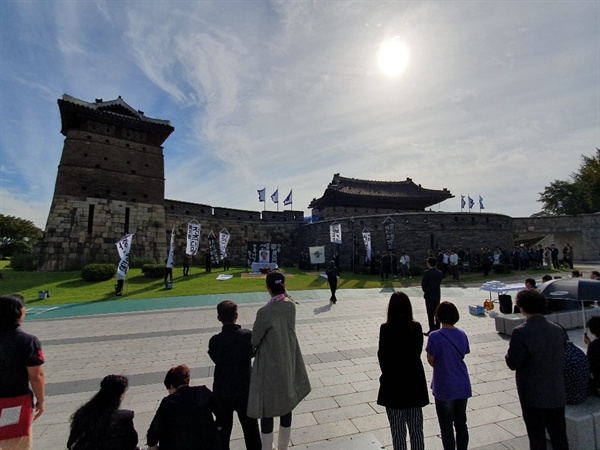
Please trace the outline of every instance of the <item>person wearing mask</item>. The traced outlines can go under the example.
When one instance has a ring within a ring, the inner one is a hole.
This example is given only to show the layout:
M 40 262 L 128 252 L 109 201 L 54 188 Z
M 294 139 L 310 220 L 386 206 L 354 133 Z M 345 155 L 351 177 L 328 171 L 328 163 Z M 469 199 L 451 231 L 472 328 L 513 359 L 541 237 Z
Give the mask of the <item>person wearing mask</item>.
M 19 418 L 16 423 L 2 427 L 0 438 L 0 448 L 17 449 L 31 449 L 33 444 L 32 431 L 32 422 L 37 419 L 43 414 L 45 409 L 44 404 L 45 378 L 43 366 L 44 360 L 41 343 L 37 337 L 22 331 L 21 326 L 25 318 L 26 310 L 24 306 L 24 298 L 18 294 L 0 296 L 0 417 L 4 417 L 3 411 L 10 408 L 13 412 L 20 411 Z
M 444 450 L 467 450 L 469 441 L 466 411 L 468 398 L 472 396 L 472 392 L 468 370 L 464 360 L 466 354 L 470 353 L 469 341 L 465 332 L 455 326 L 460 317 L 458 310 L 453 303 L 445 301 L 440 303 L 436 309 L 436 317 L 442 327 L 438 330 L 430 333 L 426 348 L 428 362 L 433 369 L 431 386 L 435 402 L 436 411 Z
M 292 410 L 310 393 L 311 388 L 295 330 L 296 304 L 286 293 L 284 273 L 273 271 L 266 274 L 266 287 L 271 299 L 258 310 L 252 330 L 252 344 L 255 354 L 251 377 L 247 416 L 260 419 L 262 450 L 271 450 L 273 445 L 274 417 L 279 417 L 280 423 L 277 450 L 287 450 L 291 436 Z
M 68 450 L 101 450 L 105 449 L 118 450 L 137 450 L 138 436 L 133 424 L 134 412 L 130 410 L 123 410 L 119 408 L 128 388 L 128 378 L 120 375 L 107 375 L 100 384 L 100 391 L 82 406 L 71 416 L 70 431 L 67 446 Z
M 394 292 L 388 302 L 387 321 L 380 326 L 379 339 L 379 345 L 377 354 L 381 372 L 377 404 L 385 407 L 390 426 L 394 450 L 403 450 L 407 448 L 406 444 L 407 428 L 410 439 L 411 450 L 424 450 L 423 415 L 422 408 L 429 403 L 425 373 L 421 357 L 423 346 L 423 338 L 421 324 L 413 318 L 412 306 L 409 298 L 404 292 Z
M 554 450 L 568 450 L 565 416 L 566 395 L 564 375 L 564 364 L 567 336 L 560 326 L 547 320 L 543 313 L 547 306 L 545 297 L 535 289 L 526 289 L 518 292 L 516 302 L 526 321 L 513 330 L 505 358 L 507 366 L 516 372 L 516 382 L 519 399 L 531 449 L 546 449 L 546 432 L 548 432 Z

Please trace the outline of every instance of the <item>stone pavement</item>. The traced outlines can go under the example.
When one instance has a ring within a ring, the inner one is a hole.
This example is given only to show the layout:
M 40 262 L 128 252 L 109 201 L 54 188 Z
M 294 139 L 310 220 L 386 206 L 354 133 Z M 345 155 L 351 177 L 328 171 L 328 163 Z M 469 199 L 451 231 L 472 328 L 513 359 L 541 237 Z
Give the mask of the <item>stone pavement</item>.
M 99 389 L 99 381 L 107 374 L 123 374 L 129 377 L 130 387 L 121 407 L 135 410 L 135 425 L 140 437 L 140 445 L 145 444 L 145 434 L 161 399 L 167 394 L 162 383 L 166 371 L 173 365 L 185 363 L 192 369 L 192 384 L 205 384 L 212 388 L 213 363 L 207 355 L 208 339 L 220 330 L 215 305 L 226 297 L 239 303 L 239 324 L 251 329 L 257 309 L 269 299 L 265 294 L 235 294 L 220 296 L 196 296 L 178 300 L 168 299 L 103 302 L 103 314 L 71 316 L 73 308 L 63 307 L 47 311 L 31 308 L 22 329 L 40 337 L 46 358 L 46 412 L 34 425 L 35 449 L 65 449 L 70 415 Z M 394 288 L 405 291 L 412 300 L 415 318 L 423 324 L 428 323 L 418 279 L 411 287 L 399 288 L 398 282 L 377 289 L 338 290 L 339 304 L 329 305 L 329 290 L 290 292 L 297 303 L 297 332 L 312 386 L 312 393 L 294 410 L 291 443 L 295 449 L 354 449 L 393 448 L 385 409 L 376 404 L 380 372 L 376 356 L 379 326 L 385 321 L 387 302 Z M 515 386 L 514 375 L 503 362 L 509 339 L 496 333 L 493 318 L 469 315 L 469 304 L 481 305 L 488 295 L 476 286 L 458 283 L 442 287 L 442 298 L 456 304 L 461 314 L 457 326 L 465 330 L 470 340 L 471 352 L 466 358 L 474 394 L 468 403 L 469 448 L 486 450 L 527 449 L 528 443 Z M 434 405 L 424 407 L 425 448 L 434 450 L 442 448 Z M 244 449 L 241 430 L 236 420 L 232 436 L 231 449 Z M 570 331 L 572 341 L 581 346 L 582 330 Z M 432 372 L 422 352 L 428 383 Z M 519 275 L 514 281 L 522 281 L 525 275 Z

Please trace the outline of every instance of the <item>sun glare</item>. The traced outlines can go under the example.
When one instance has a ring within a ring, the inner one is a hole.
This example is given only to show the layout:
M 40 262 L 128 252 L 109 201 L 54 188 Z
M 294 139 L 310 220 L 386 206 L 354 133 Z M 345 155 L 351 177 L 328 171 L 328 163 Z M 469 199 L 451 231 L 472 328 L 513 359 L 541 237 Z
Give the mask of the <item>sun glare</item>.
M 409 46 L 403 41 L 397 37 L 383 41 L 377 52 L 377 61 L 378 67 L 382 74 L 392 77 L 401 74 L 407 66 L 410 56 Z

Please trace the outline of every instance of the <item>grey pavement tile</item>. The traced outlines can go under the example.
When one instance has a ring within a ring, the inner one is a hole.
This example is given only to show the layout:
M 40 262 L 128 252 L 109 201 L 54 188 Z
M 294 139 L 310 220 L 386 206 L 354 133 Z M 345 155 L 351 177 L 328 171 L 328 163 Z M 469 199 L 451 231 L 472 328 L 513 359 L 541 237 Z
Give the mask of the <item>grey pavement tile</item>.
M 327 386 L 319 387 L 317 388 L 313 386 L 311 391 L 307 397 L 307 400 L 310 400 L 337 396 L 343 394 L 353 393 L 357 392 L 353 385 L 349 384 L 338 384 L 340 385 Z
M 349 374 L 343 374 L 345 375 L 340 374 L 337 376 L 320 377 L 322 382 L 325 386 L 329 385 L 333 385 L 346 383 L 350 383 L 358 381 L 365 381 L 369 379 L 364 373 L 353 373 Z
M 488 424 L 489 422 L 495 423 L 516 418 L 516 415 L 499 406 L 493 406 L 487 408 L 468 411 L 467 416 L 469 427 L 475 427 Z
M 515 438 L 515 436 L 503 428 L 492 422 L 484 425 L 473 427 L 469 427 L 469 448 L 475 448 Z
M 474 410 L 484 409 L 496 405 L 501 405 L 511 403 L 517 400 L 516 393 L 513 395 L 507 392 L 497 392 L 489 394 L 472 397 L 468 401 L 468 408 Z
M 324 424 L 320 424 L 310 427 L 305 427 L 292 430 L 292 435 L 291 440 L 293 445 L 299 445 L 327 440 L 343 436 L 355 435 L 360 431 L 354 426 L 350 420 L 344 420 L 342 421 Z
M 373 410 L 373 414 L 366 414 L 359 416 L 358 415 L 351 418 L 352 422 L 361 433 L 368 432 L 386 427 L 389 427 L 389 423 L 386 412 L 380 413 L 376 413 Z M 353 407 L 360 406 L 358 405 L 354 405 Z
M 314 412 L 327 409 L 335 408 L 340 406 L 331 396 L 326 398 L 322 398 L 310 400 L 305 399 L 295 408 L 293 412 L 294 414 L 299 413 Z
M 314 412 L 313 415 L 319 424 L 334 422 L 346 419 L 355 419 L 367 416 L 377 416 L 377 412 L 367 404 L 363 403 L 354 405 L 323 410 Z
M 341 406 L 347 406 L 367 402 L 376 401 L 378 392 L 378 388 L 373 390 L 363 391 L 354 393 L 338 395 L 334 397 L 335 401 Z
M 379 378 L 380 373 L 379 371 L 376 378 L 370 378 L 369 380 L 354 382 L 350 383 L 356 392 L 379 390 L 379 382 L 378 378 Z
M 514 417 L 516 418 L 501 421 L 497 422 L 498 426 L 503 428 L 512 434 L 516 437 L 527 436 L 527 433 L 524 421 L 523 421 L 522 417 Z
M 320 359 L 319 355 L 311 355 L 319 358 L 317 363 L 310 364 L 310 370 L 315 372 L 324 370 L 333 369 L 338 369 L 344 367 L 349 367 L 354 366 L 354 363 L 348 359 L 344 359 L 324 362 Z M 305 359 L 305 364 L 309 364 L 306 361 Z

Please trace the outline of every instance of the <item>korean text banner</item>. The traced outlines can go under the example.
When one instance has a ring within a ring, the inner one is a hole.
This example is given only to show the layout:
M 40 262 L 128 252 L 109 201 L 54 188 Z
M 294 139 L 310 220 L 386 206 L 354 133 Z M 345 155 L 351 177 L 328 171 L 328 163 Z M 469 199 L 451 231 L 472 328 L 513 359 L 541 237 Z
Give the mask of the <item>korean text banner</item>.
M 186 253 L 190 255 L 196 255 L 199 249 L 201 230 L 201 224 L 195 221 L 190 221 L 188 224 L 187 236 L 186 249 Z
M 129 269 L 129 257 L 133 235 L 134 234 L 128 234 L 120 239 L 116 244 L 117 249 L 120 257 L 120 261 L 117 272 L 120 276 L 125 277 Z

